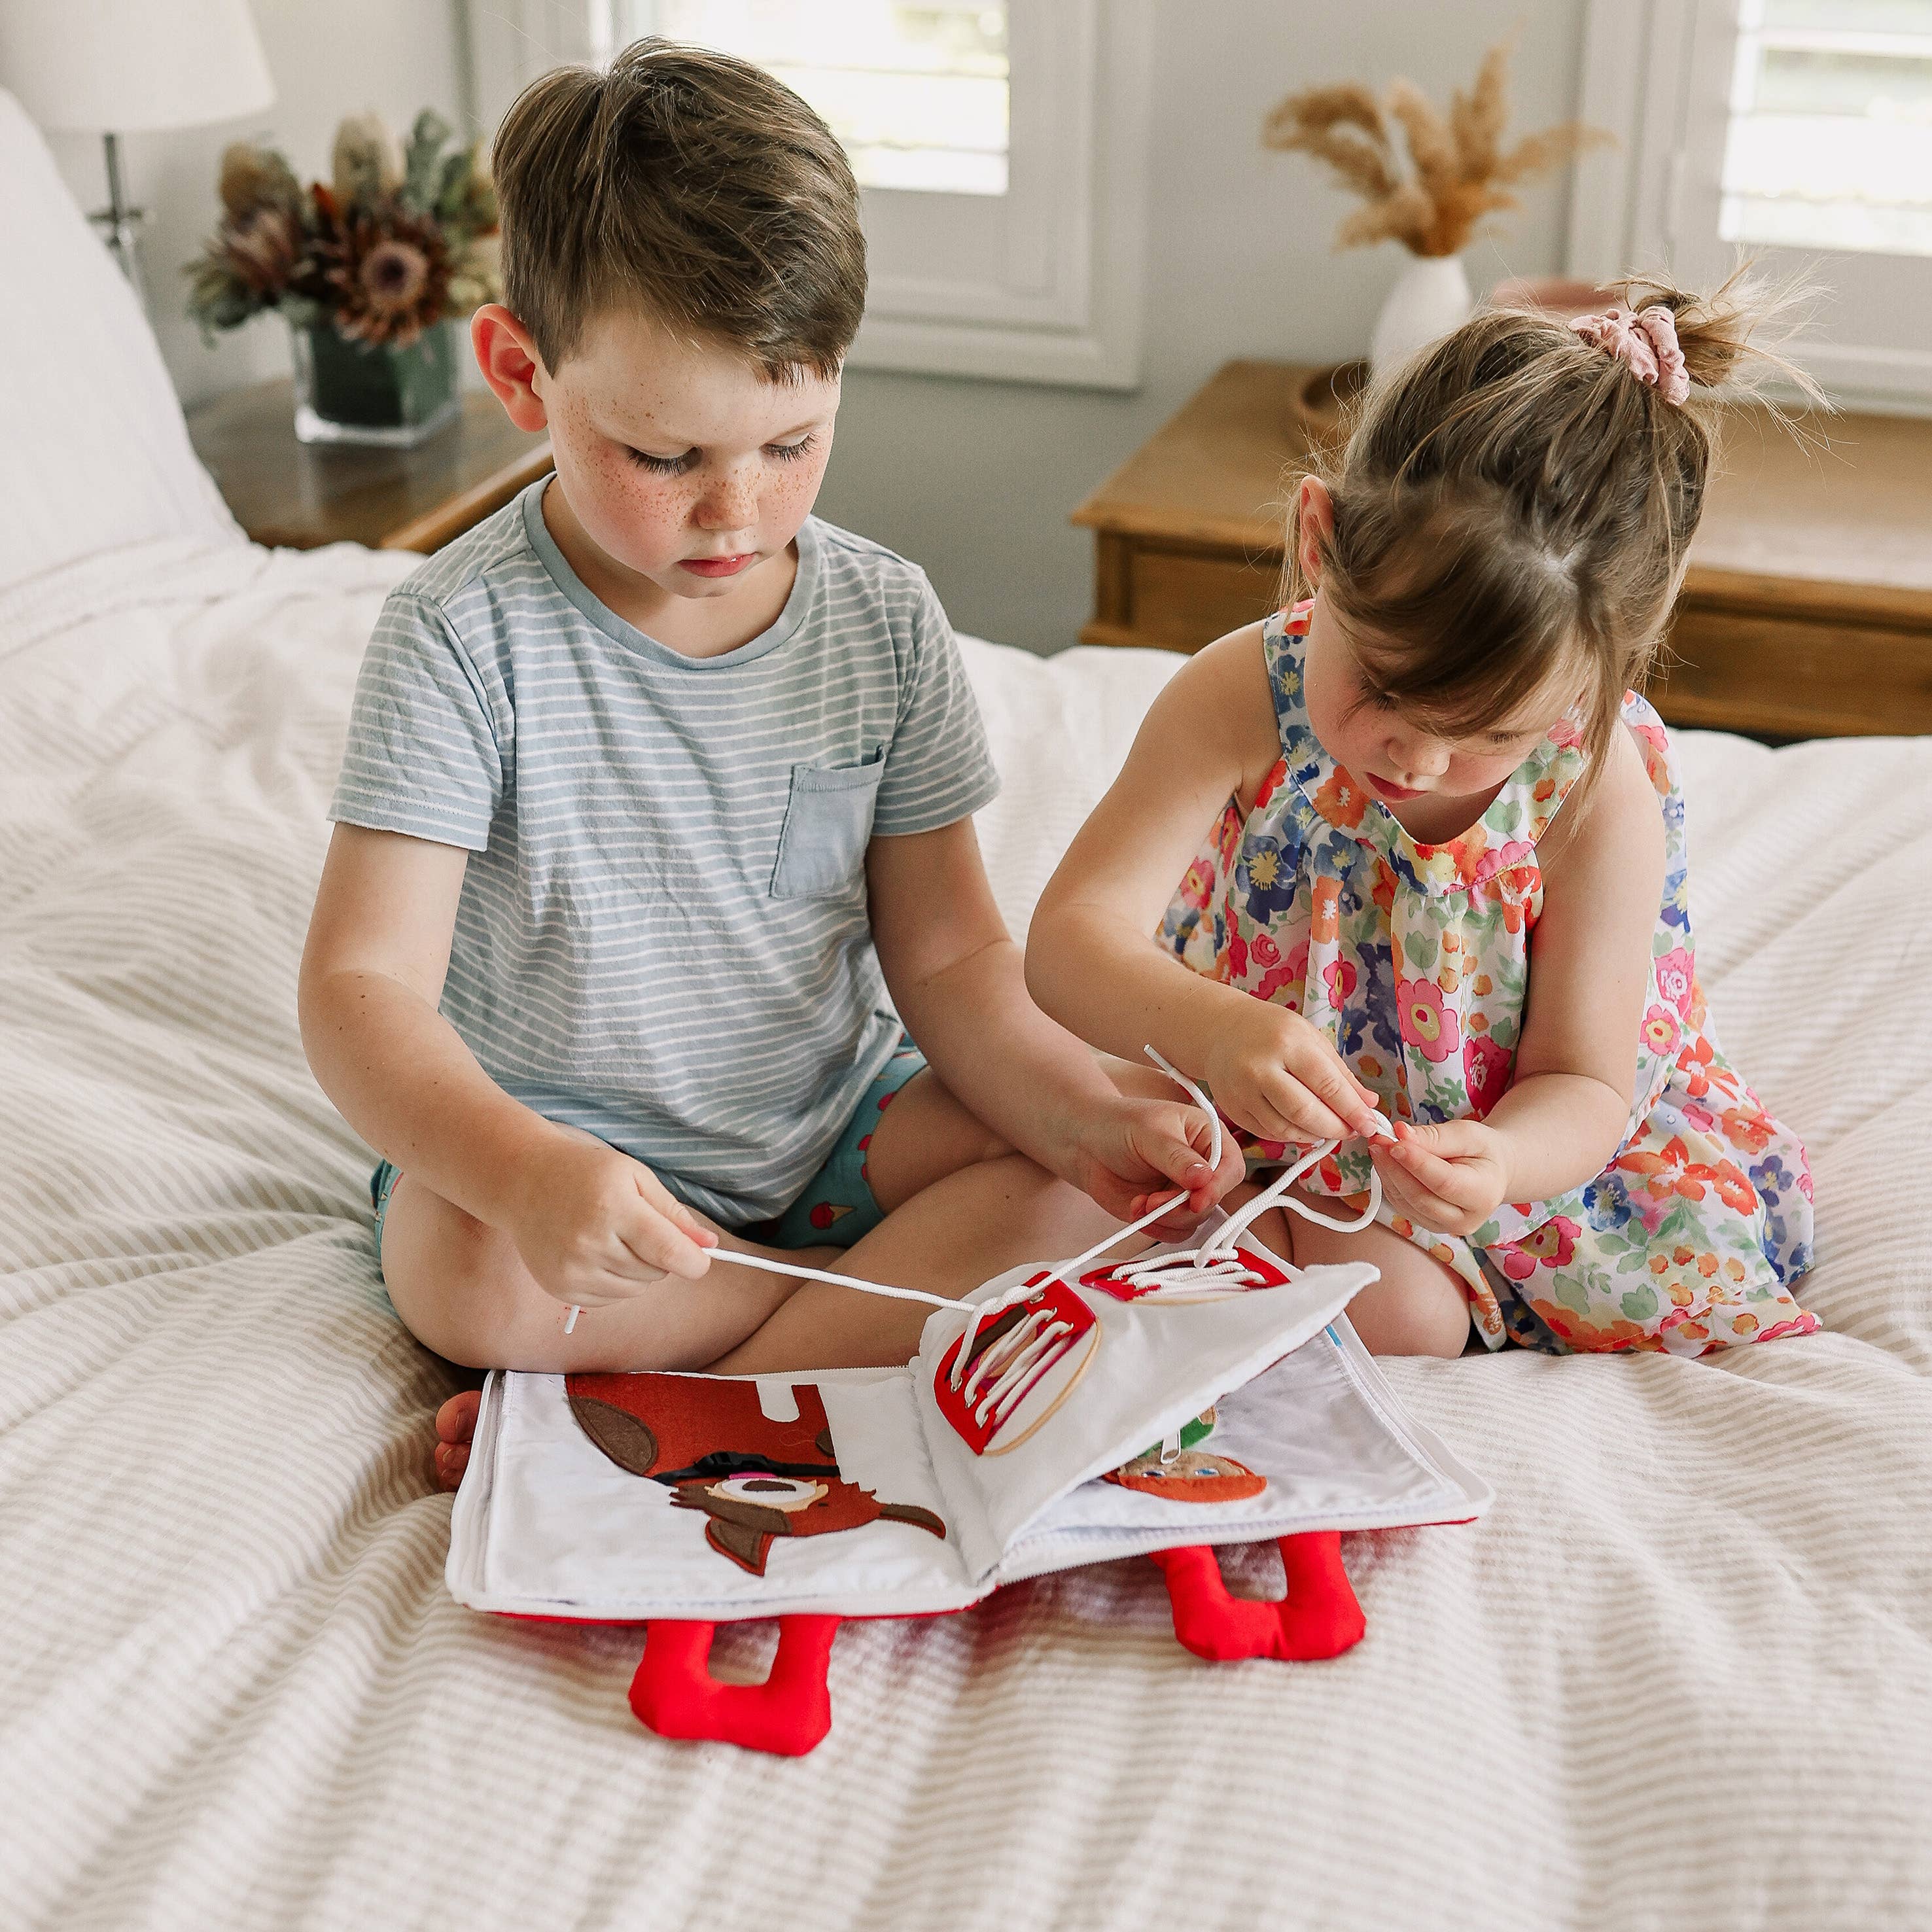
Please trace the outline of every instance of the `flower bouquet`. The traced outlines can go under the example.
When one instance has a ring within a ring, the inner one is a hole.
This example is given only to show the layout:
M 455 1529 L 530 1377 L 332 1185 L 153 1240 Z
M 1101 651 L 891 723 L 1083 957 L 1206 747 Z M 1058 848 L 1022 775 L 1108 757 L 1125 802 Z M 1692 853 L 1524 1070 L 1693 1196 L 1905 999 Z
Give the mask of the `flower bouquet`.
M 302 186 L 284 156 L 272 147 L 238 142 L 224 152 L 219 182 L 223 218 L 201 257 L 190 266 L 188 310 L 208 340 L 270 308 L 283 314 L 292 330 L 297 388 L 296 431 L 302 440 L 412 446 L 434 434 L 457 413 L 457 354 L 447 323 L 498 296 L 496 196 L 473 146 L 445 154 L 452 130 L 434 112 L 424 110 L 402 146 L 374 114 L 345 118 L 334 140 L 331 183 Z

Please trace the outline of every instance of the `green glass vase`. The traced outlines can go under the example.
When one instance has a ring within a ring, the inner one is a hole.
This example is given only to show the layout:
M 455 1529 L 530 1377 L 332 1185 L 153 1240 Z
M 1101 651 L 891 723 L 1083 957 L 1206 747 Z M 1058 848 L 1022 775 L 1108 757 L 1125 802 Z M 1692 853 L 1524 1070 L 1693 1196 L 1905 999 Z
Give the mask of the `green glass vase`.
M 406 346 L 372 346 L 345 338 L 326 320 L 292 331 L 295 370 L 296 434 L 304 443 L 332 442 L 406 448 L 421 444 L 454 420 L 458 412 L 458 364 L 452 324 L 434 324 Z

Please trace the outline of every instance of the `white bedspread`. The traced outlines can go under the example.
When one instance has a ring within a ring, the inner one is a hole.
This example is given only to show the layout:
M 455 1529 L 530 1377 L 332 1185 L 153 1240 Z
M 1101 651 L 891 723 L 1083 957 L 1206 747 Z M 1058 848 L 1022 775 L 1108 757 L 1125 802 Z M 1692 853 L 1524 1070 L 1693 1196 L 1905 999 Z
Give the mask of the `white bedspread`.
M 0 599 L 0 1924 L 50 1928 L 733 1926 L 825 1928 L 1340 1926 L 1874 1928 L 1932 1916 L 1932 1298 L 1922 1204 L 1932 1126 L 1932 746 L 1888 741 L 1768 750 L 1714 736 L 1687 741 L 1700 958 L 1726 1042 L 1814 1152 L 1821 1263 L 1804 1294 L 1829 1332 L 1705 1361 L 1502 1358 L 1391 1366 L 1402 1398 L 1495 1481 L 1501 1497 L 1484 1525 L 1349 1539 L 1369 1639 L 1332 1664 L 1207 1666 L 1174 1644 L 1153 1566 L 1128 1563 L 1012 1588 L 962 1617 L 850 1625 L 834 1649 L 832 1735 L 802 1762 L 656 1741 L 626 1710 L 637 1638 L 474 1616 L 442 1588 L 448 1504 L 429 1478 L 429 1412 L 454 1383 L 386 1311 L 368 1242 L 367 1156 L 306 1074 L 292 1018 L 294 978 L 351 676 L 381 594 L 409 560 L 343 549 L 304 556 L 163 542 L 80 565 Z M 1009 786 L 982 829 L 1004 904 L 1016 926 L 1173 660 L 1082 650 L 1048 663 L 979 646 L 970 655 Z M 735 1633 L 720 1660 L 754 1664 L 765 1640 Z

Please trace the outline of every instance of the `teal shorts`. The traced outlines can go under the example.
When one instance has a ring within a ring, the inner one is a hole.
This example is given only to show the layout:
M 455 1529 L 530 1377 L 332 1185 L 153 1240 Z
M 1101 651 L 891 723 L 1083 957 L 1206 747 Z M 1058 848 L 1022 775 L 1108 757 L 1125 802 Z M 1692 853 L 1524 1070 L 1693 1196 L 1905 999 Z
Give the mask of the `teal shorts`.
M 850 1246 L 879 1225 L 884 1216 L 870 1187 L 866 1155 L 879 1116 L 926 1062 L 909 1036 L 903 1034 L 892 1056 L 866 1090 L 823 1166 L 794 1202 L 778 1220 L 742 1231 L 774 1246 L 798 1247 L 825 1244 Z M 370 1193 L 375 1214 L 374 1238 L 379 1264 L 386 1211 L 400 1172 L 386 1160 L 379 1163 L 370 1178 Z

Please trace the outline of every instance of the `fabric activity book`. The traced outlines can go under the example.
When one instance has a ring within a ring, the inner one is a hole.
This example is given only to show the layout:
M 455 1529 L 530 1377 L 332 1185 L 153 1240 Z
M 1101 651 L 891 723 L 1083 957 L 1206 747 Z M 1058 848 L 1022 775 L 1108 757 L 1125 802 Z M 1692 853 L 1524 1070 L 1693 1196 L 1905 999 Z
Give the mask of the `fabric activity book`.
M 664 1736 L 718 1738 L 771 1751 L 809 1750 L 830 1725 L 826 1664 L 839 1618 L 958 1611 L 1008 1582 L 1094 1562 L 1147 1554 L 1165 1571 L 1178 1640 L 1204 1658 L 1334 1656 L 1360 1637 L 1364 1623 L 1340 1559 L 1341 1531 L 1473 1520 L 1492 1495 L 1432 1433 L 1406 1419 L 1343 1311 L 1376 1271 L 1365 1264 L 1294 1270 L 1240 1236 L 1246 1212 L 1210 1217 L 1198 1246 L 1155 1247 L 1130 1261 L 1018 1268 L 958 1302 L 938 1302 L 909 1366 L 733 1378 L 667 1372 L 491 1375 L 453 1517 L 448 1586 L 470 1608 L 527 1617 L 645 1624 L 646 1639 L 630 1702 L 643 1723 Z M 716 1622 L 776 1617 L 781 1634 L 766 1683 L 720 1684 L 707 1667 Z M 1288 1580 L 1280 1602 L 1234 1598 L 1222 1583 L 1214 1545 L 1276 1540 Z

